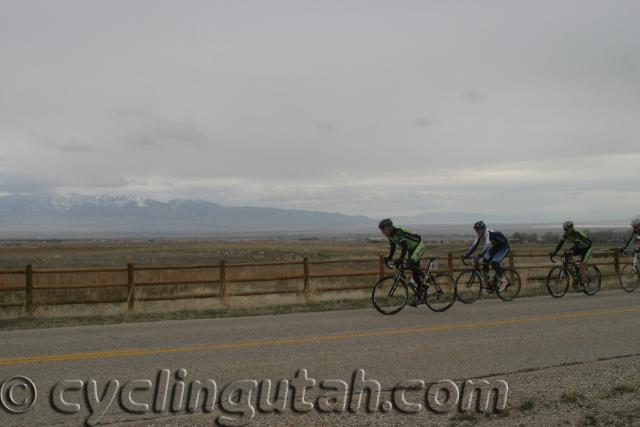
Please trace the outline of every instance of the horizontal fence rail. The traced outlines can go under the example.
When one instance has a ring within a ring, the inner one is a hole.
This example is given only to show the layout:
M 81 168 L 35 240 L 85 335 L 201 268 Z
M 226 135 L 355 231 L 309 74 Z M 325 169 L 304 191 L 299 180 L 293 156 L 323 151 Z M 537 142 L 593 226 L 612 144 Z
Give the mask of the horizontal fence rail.
M 73 268 L 35 269 L 31 264 L 22 269 L 0 269 L 0 295 L 8 293 L 25 293 L 19 300 L 8 301 L 0 300 L 0 307 L 23 307 L 26 313 L 33 314 L 36 306 L 52 306 L 82 304 L 126 303 L 129 310 L 134 310 L 136 302 L 208 299 L 218 299 L 228 306 L 231 297 L 265 296 L 270 295 L 298 295 L 308 302 L 314 293 L 354 291 L 372 288 L 375 281 L 387 274 L 382 255 L 374 258 L 363 258 L 320 260 L 303 259 L 294 261 L 228 264 L 223 260 L 216 264 L 171 266 L 137 266 L 129 262 L 125 268 Z M 546 279 L 546 273 L 539 270 L 548 270 L 554 265 L 549 262 L 536 263 L 535 259 L 549 258 L 547 253 L 511 252 L 505 263 L 525 274 L 525 281 L 538 281 Z M 603 277 L 618 277 L 623 256 L 617 249 L 594 252 L 590 264 L 613 267 L 611 272 L 603 272 Z M 433 272 L 446 272 L 451 274 L 471 268 L 460 264 L 459 255 L 450 254 L 423 259 L 426 268 L 428 259 L 432 259 L 439 264 Z M 312 286 L 312 280 L 362 278 L 371 277 L 371 284 L 348 284 L 344 286 L 327 286 L 319 284 Z M 272 269 L 276 267 L 284 267 L 297 270 L 285 273 L 259 272 L 247 278 L 233 272 L 251 272 L 257 269 Z M 370 265 L 361 271 L 315 271 L 342 264 L 347 265 Z M 95 283 L 67 284 L 70 275 L 82 277 L 92 275 L 102 280 Z M 145 295 L 135 291 L 146 289 L 168 289 L 174 292 L 168 295 Z M 35 299 L 38 293 L 64 291 L 55 299 Z M 122 291 L 116 296 L 89 295 L 87 291 Z M 165 274 L 176 278 L 157 280 L 150 278 L 154 274 Z M 40 283 L 40 278 L 57 278 L 61 283 Z M 201 278 L 184 278 L 186 272 L 201 273 Z M 13 276 L 14 280 L 9 284 L 4 284 L 1 278 L 6 276 Z M 277 287 L 269 289 L 260 288 L 269 283 L 277 283 Z M 262 284 L 252 288 L 242 287 L 241 284 Z M 200 292 L 188 291 L 193 286 L 201 287 Z M 516 263 L 519 258 L 529 262 Z M 287 285 L 297 281 L 297 285 Z

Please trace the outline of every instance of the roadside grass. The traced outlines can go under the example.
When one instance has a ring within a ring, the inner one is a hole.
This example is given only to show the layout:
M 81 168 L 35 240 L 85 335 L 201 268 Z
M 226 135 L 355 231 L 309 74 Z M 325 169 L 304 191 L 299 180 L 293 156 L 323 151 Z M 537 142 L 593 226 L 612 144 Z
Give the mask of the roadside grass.
M 574 404 L 579 402 L 580 401 L 585 399 L 585 395 L 579 392 L 575 389 L 571 389 L 562 393 L 560 397 L 560 401 L 563 403 L 568 404 Z
M 626 384 L 620 384 L 622 385 L 617 385 L 611 388 L 605 397 L 614 397 L 626 394 L 634 393 L 636 391 L 636 387 Z
M 597 417 L 594 413 L 588 413 L 584 415 L 580 421 L 580 425 L 583 426 L 599 426 L 600 424 Z
M 519 410 L 524 412 L 526 411 L 530 411 L 534 409 L 536 405 L 534 400 L 530 399 L 527 400 L 523 401 L 522 401 L 518 407 Z
M 280 305 L 246 308 L 234 308 L 219 310 L 184 310 L 172 312 L 142 313 L 134 313 L 123 315 L 51 317 L 40 317 L 9 319 L 0 319 L 0 330 L 8 330 L 46 328 L 88 325 L 103 325 L 133 322 L 148 322 L 168 320 L 178 320 L 249 316 L 272 315 L 312 312 L 318 312 L 340 310 L 348 310 L 364 308 L 373 308 L 370 299 L 366 299 L 326 301 L 303 304 Z
M 450 426 L 472 425 L 477 423 L 480 421 L 479 417 L 477 413 L 472 411 L 466 412 L 460 412 L 450 419 Z

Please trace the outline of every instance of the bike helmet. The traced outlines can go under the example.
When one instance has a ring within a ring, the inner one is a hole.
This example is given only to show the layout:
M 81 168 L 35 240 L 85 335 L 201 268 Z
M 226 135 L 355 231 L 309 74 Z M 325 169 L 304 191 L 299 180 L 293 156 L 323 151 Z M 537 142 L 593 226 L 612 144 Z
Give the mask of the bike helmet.
M 479 221 L 475 223 L 473 227 L 475 231 L 476 230 L 485 230 L 486 228 L 486 224 L 483 222 L 485 221 Z
M 571 221 L 565 221 L 563 225 L 563 230 L 566 231 L 574 227 L 574 223 Z
M 381 230 L 389 226 L 393 226 L 393 223 L 391 219 L 387 218 L 388 219 L 384 219 L 379 222 L 379 229 Z
M 631 222 L 631 226 L 634 228 L 640 226 L 640 216 L 636 216 L 638 217 L 633 218 Z

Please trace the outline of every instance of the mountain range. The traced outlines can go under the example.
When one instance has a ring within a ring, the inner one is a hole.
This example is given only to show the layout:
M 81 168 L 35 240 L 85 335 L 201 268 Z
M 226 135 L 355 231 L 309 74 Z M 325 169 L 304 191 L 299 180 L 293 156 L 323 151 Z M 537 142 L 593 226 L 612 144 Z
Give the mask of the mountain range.
M 364 216 L 317 211 L 284 209 L 263 207 L 228 207 L 208 201 L 178 199 L 165 202 L 155 200 L 122 196 L 44 193 L 40 194 L 16 194 L 0 195 L 0 238 L 46 237 L 109 236 L 150 235 L 157 236 L 218 235 L 243 233 L 277 235 L 309 233 L 362 234 L 377 234 L 377 223 L 379 218 L 374 219 Z M 523 226 L 539 227 L 544 224 L 558 226 L 559 222 L 540 218 L 536 221 L 513 217 L 489 216 L 467 212 L 433 212 L 412 216 L 391 215 L 395 223 L 409 226 L 417 232 L 439 234 L 467 232 L 470 225 L 479 219 L 487 220 L 491 225 L 521 230 Z M 627 221 L 591 221 L 592 227 L 627 227 Z
M 53 235 L 88 233 L 115 233 L 184 234 L 282 231 L 293 232 L 324 230 L 344 231 L 355 228 L 364 229 L 375 225 L 375 221 L 364 216 L 355 216 L 326 212 L 257 207 L 226 207 L 209 201 L 176 199 L 167 202 L 122 196 L 45 193 L 47 194 L 12 194 L 0 196 L 0 234 L 5 235 L 23 235 L 43 233 Z

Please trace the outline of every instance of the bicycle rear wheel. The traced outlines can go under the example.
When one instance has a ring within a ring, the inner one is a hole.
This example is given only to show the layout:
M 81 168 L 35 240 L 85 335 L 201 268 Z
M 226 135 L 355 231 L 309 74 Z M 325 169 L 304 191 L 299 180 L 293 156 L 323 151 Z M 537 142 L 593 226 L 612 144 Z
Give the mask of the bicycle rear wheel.
M 452 306 L 456 299 L 456 283 L 452 276 L 446 273 L 434 275 L 433 278 L 433 282 L 428 285 L 425 297 L 425 303 L 432 311 L 439 312 L 445 311 Z
M 482 280 L 478 273 L 474 270 L 465 270 L 460 272 L 456 279 L 456 292 L 458 300 L 465 304 L 470 304 L 478 300 L 480 297 L 482 289 Z
M 627 292 L 632 292 L 640 286 L 640 273 L 639 269 L 632 264 L 627 264 L 623 266 L 620 272 L 620 285 L 623 290 Z
M 587 283 L 583 284 L 583 293 L 590 296 L 595 295 L 600 290 L 601 284 L 601 273 L 598 267 L 590 264 L 587 268 L 587 272 L 588 278 Z
M 402 280 L 396 281 L 396 276 L 391 275 L 381 278 L 375 285 L 372 291 L 372 302 L 377 311 L 383 314 L 388 315 L 395 314 L 402 310 L 407 303 L 409 293 L 407 284 Z
M 515 269 L 509 268 L 505 268 L 504 271 L 505 271 L 504 275 L 508 282 L 504 290 L 500 290 L 500 286 L 498 284 L 496 291 L 498 297 L 504 301 L 510 301 L 514 299 L 519 294 L 521 287 L 521 282 L 519 274 Z
M 546 286 L 549 293 L 552 297 L 559 298 L 565 295 L 568 290 L 569 286 L 570 278 L 566 273 L 564 269 L 560 266 L 555 266 L 549 271 L 547 278 Z

